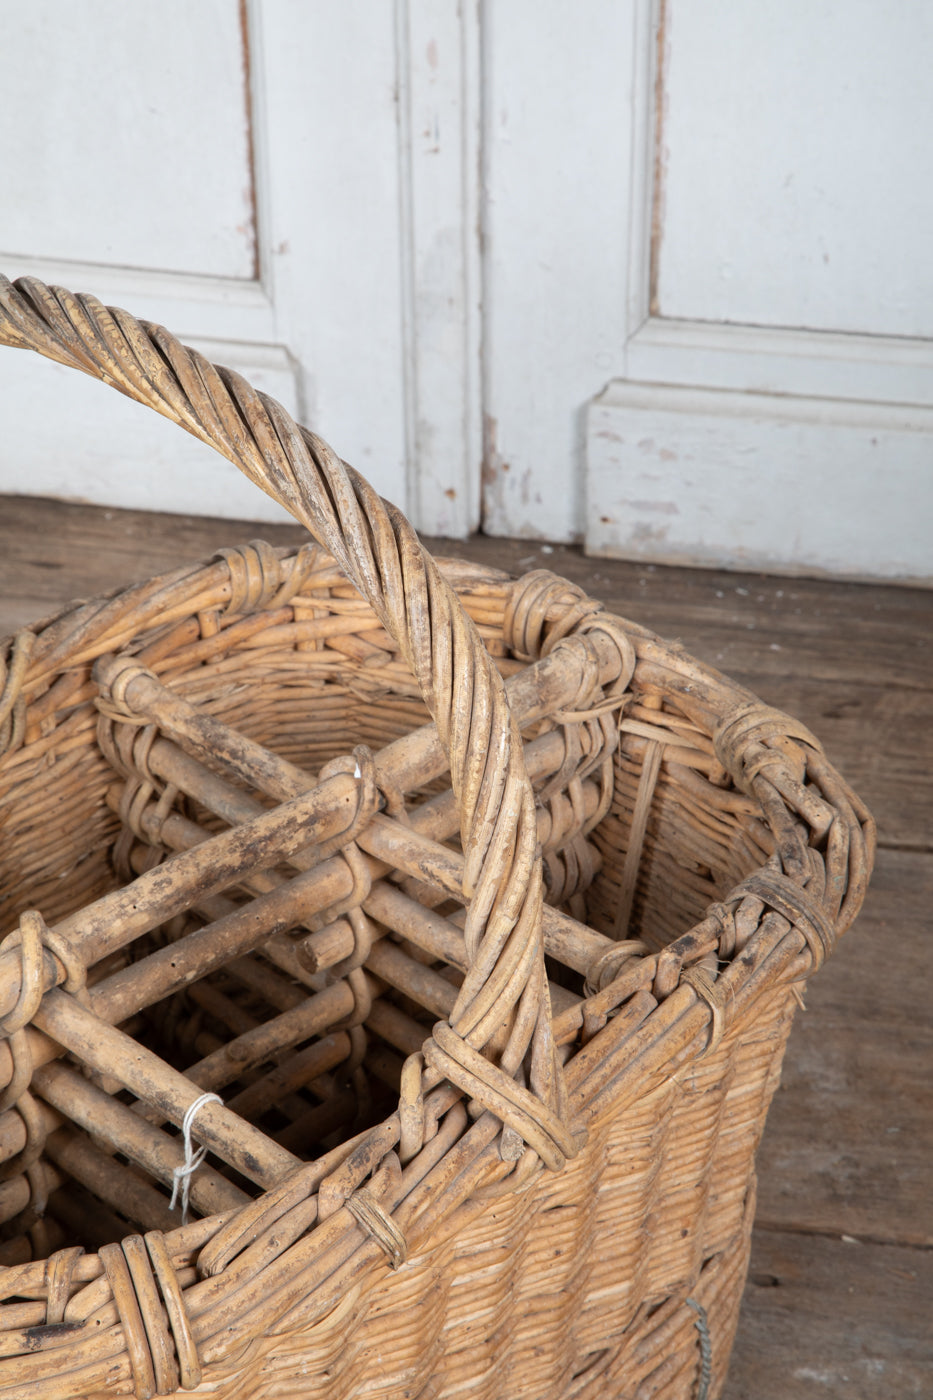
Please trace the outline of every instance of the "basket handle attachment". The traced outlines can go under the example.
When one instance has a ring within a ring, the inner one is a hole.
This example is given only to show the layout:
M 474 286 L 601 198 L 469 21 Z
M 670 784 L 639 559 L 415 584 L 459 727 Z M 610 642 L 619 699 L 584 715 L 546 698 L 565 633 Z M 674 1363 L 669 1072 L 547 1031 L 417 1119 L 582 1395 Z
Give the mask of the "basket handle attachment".
M 160 327 L 81 295 L 25 277 L 14 284 L 0 277 L 0 343 L 28 349 L 89 374 L 168 418 L 222 454 L 295 517 L 336 560 L 396 641 L 421 690 L 449 759 L 452 787 L 458 801 L 465 863 L 464 894 L 470 899 L 464 931 L 469 967 L 448 1022 L 439 1024 L 422 1050 L 430 1082 L 446 1078 L 504 1122 L 501 1155 L 515 1159 L 527 1142 L 549 1167 L 559 1170 L 581 1147 L 584 1135 L 571 1129 L 562 1071 L 553 1040 L 541 927 L 543 888 L 532 787 L 525 771 L 520 733 L 508 707 L 505 687 L 475 628 L 402 512 L 382 498 L 317 435 L 297 424 L 275 399 L 253 389 L 237 372 L 213 364 Z M 505 1045 L 493 1058 L 488 1043 L 506 1027 Z M 527 1064 L 527 1086 L 518 1080 Z

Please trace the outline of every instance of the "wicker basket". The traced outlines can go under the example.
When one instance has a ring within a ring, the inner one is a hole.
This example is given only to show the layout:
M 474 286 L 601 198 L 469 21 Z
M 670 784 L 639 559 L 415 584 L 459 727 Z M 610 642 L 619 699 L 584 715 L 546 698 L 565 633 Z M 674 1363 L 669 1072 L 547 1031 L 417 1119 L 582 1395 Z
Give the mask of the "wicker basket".
M 1 1253 L 0 1398 L 54 1400 L 97 1394 L 349 1397 L 714 1397 L 722 1387 L 742 1291 L 754 1205 L 753 1161 L 800 986 L 859 910 L 872 858 L 872 821 L 803 727 L 547 572 L 520 578 L 426 556 L 405 519 L 275 403 L 148 323 L 27 279 L 0 287 L 0 338 L 100 377 L 211 443 L 306 524 L 319 543 L 284 552 L 258 542 L 37 623 L 0 649 L 0 919 Z

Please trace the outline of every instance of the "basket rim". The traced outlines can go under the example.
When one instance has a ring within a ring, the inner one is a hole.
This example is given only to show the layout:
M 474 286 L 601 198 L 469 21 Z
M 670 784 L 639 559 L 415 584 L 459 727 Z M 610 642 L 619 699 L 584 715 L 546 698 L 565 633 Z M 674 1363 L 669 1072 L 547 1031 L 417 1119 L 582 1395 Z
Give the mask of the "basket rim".
M 610 1094 L 619 1109 L 639 1088 L 613 1072 L 627 1018 L 621 1013 L 648 995 L 655 1007 L 640 1023 L 644 1034 L 650 1033 L 652 1017 L 662 1023 L 653 1038 L 652 1055 L 665 1059 L 665 1042 L 684 1063 L 700 1057 L 729 1024 L 747 1019 L 758 996 L 805 977 L 818 950 L 811 925 L 818 920 L 806 900 L 805 886 L 763 869 L 707 911 L 706 918 L 659 953 L 635 956 L 652 969 L 651 992 L 636 991 L 613 1007 L 611 998 L 596 1011 L 604 1023 L 569 1063 L 569 1090 L 578 1116 L 591 1116 Z M 365 1232 L 351 1202 L 385 1183 L 386 1154 L 393 1152 L 383 1125 L 302 1169 L 304 1181 L 288 1179 L 279 1191 L 266 1191 L 239 1215 L 206 1217 L 164 1235 L 164 1248 L 175 1260 L 198 1253 L 220 1235 L 232 1243 L 217 1274 L 218 1286 L 225 1270 L 235 1272 L 239 1248 L 254 1238 L 261 1222 L 265 1237 L 281 1227 L 297 1193 L 304 1200 L 330 1172 L 338 1175 L 356 1148 L 356 1188 L 344 1196 L 340 1236 L 367 1277 L 381 1276 L 392 1260 Z M 75 664 L 67 655 L 65 637 L 79 637 L 82 665 L 112 648 L 111 621 L 129 605 L 133 616 L 131 631 L 139 635 L 178 591 L 201 586 L 205 577 L 229 595 L 229 561 L 216 554 L 202 561 L 67 607 L 28 629 L 36 638 L 23 679 L 24 698 Z M 609 628 L 623 627 L 637 656 L 633 684 L 668 685 L 677 704 L 696 714 L 719 715 L 716 731 L 725 734 L 732 758 L 754 768 L 761 746 L 757 738 L 764 723 L 770 736 L 781 715 L 754 709 L 750 693 L 692 658 L 678 644 L 664 642 L 648 630 L 599 611 L 596 615 Z M 689 961 L 728 916 L 729 907 L 748 894 L 793 922 L 781 937 L 754 935 L 746 945 L 727 997 L 717 995 L 716 983 Z M 509 584 L 501 571 L 444 560 L 441 566 L 451 579 L 480 598 L 484 591 L 549 586 L 555 576 L 528 575 Z M 867 813 L 817 751 L 813 754 L 821 773 L 829 774 L 835 800 L 849 804 L 846 821 L 855 820 L 864 837 L 864 860 L 870 864 L 872 825 Z M 4 1296 L 40 1291 L 48 1274 L 57 1267 L 54 1257 L 5 1270 Z M 107 1251 L 72 1261 L 75 1280 L 109 1279 Z M 495 1138 L 479 1145 L 470 1170 L 474 1182 L 497 1172 Z M 308 547 L 296 546 L 273 550 L 284 575 Z M 338 1304 L 328 1292 L 314 1315 L 320 1321 Z M 462 1139 L 452 1136 L 445 1155 L 463 1159 Z M 292 1252 L 299 1257 L 310 1236 L 301 1234 L 277 1262 Z M 538 1161 L 530 1174 L 519 1166 L 514 1173 L 527 1186 L 542 1167 Z M 329 577 L 330 560 L 318 550 L 316 567 Z M 853 896 L 840 929 L 851 921 L 859 899 Z M 749 783 L 767 781 L 758 770 Z M 581 590 L 565 584 L 577 601 Z M 803 899 L 793 908 L 794 888 Z M 358 1184 L 373 1174 L 369 1188 Z M 339 1222 L 331 1216 L 330 1235 Z

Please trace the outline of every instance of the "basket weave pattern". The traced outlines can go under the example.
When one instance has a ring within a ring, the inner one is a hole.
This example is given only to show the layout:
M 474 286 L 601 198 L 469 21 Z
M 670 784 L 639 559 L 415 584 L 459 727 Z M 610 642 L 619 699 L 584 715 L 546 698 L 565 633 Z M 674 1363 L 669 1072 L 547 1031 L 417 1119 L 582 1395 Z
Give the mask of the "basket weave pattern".
M 741 1296 L 754 1203 L 753 1161 L 800 986 L 858 912 L 871 866 L 873 823 L 806 729 L 549 573 L 520 579 L 426 556 L 406 521 L 279 406 L 153 326 L 29 279 L 0 285 L 0 341 L 33 349 L 110 382 L 213 444 L 307 525 L 319 542 L 288 553 L 257 543 L 38 623 L 10 641 L 0 673 L 0 930 L 8 935 L 0 950 L 0 1217 L 7 1222 L 0 1322 L 0 1398 L 191 1392 L 244 1396 L 714 1396 L 722 1386 Z M 187 1115 L 192 1138 L 211 1152 L 195 1171 L 178 1129 Z M 173 1178 L 190 1198 L 190 1224 L 168 1206 Z

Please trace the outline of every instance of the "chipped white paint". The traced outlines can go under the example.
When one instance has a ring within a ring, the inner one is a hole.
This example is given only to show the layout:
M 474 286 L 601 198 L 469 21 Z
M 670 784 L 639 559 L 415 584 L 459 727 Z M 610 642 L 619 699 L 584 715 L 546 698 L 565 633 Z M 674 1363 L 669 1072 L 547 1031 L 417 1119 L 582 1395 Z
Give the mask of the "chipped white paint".
M 424 529 L 451 536 L 465 536 L 479 525 L 482 442 L 481 386 L 480 183 L 480 39 L 479 0 L 453 5 L 447 0 L 398 0 L 399 158 L 402 223 L 402 288 L 406 366 L 405 378 L 409 514 Z
M 527 26 L 520 6 L 490 8 L 485 43 L 486 109 L 484 136 L 487 188 L 484 314 L 488 421 L 484 524 L 488 532 L 569 540 L 585 532 L 587 549 L 687 562 L 768 559 L 775 568 L 929 577 L 933 568 L 916 520 L 933 509 L 926 428 L 883 436 L 891 487 L 882 510 L 873 507 L 878 457 L 845 404 L 933 405 L 933 341 L 886 334 L 885 286 L 870 276 L 873 234 L 848 221 L 849 255 L 862 259 L 861 332 L 795 329 L 804 314 L 781 280 L 783 325 L 717 324 L 709 299 L 702 307 L 709 320 L 687 319 L 673 295 L 682 264 L 702 273 L 687 257 L 691 238 L 709 254 L 707 230 L 718 219 L 691 171 L 705 159 L 702 53 L 686 42 L 697 28 L 741 30 L 734 0 L 718 0 L 698 14 L 681 0 L 669 4 L 667 84 L 662 114 L 660 262 L 663 316 L 651 312 L 651 224 L 657 149 L 655 76 L 660 4 L 641 0 L 629 7 L 601 3 L 587 26 L 549 12 L 547 25 Z M 690 422 L 681 389 L 707 412 L 741 413 L 738 396 L 751 391 L 778 480 L 799 481 L 801 464 L 772 455 L 794 440 L 794 399 L 828 399 L 822 431 L 807 438 L 806 479 L 821 506 L 803 534 L 789 517 L 767 542 L 786 492 L 770 496 L 763 518 L 749 477 L 708 455 L 701 498 L 677 499 L 685 484 L 669 469 L 651 511 L 622 503 L 648 500 L 638 486 L 639 463 L 619 457 L 609 469 L 604 448 L 587 427 L 586 402 L 599 399 L 607 383 L 620 402 L 640 385 L 654 385 L 657 405 L 671 385 L 667 422 L 670 432 L 702 437 L 712 426 L 708 415 Z M 782 278 L 794 280 L 802 253 L 778 224 L 769 243 L 761 211 L 740 230 L 759 260 L 730 290 L 748 302 L 727 302 L 732 320 L 751 320 L 780 255 Z M 820 15 L 824 38 L 810 50 L 800 40 L 818 22 L 811 13 L 790 27 L 783 43 L 797 46 L 797 96 L 813 94 L 821 79 L 827 36 L 836 34 L 845 17 L 836 3 Z M 751 154 L 782 150 L 765 123 L 765 103 L 760 118 L 717 127 L 722 181 Z M 923 124 L 885 178 L 908 181 Z M 669 506 L 705 516 L 704 530 L 677 535 Z M 733 47 L 721 46 L 717 61 L 739 90 L 745 81 Z M 812 133 L 801 159 L 834 162 L 834 149 Z M 871 114 L 849 112 L 854 142 Z M 915 234 L 913 275 L 929 241 Z M 916 121 L 905 93 L 896 122 Z M 847 523 L 835 520 L 829 501 L 838 492 Z M 884 31 L 885 16 L 864 13 L 865 25 Z M 720 539 L 712 528 L 713 516 L 731 522 Z M 872 41 L 863 32 L 855 42 L 855 59 Z M 910 57 L 910 72 L 927 68 L 926 58 Z M 833 294 L 846 297 L 852 285 L 844 281 Z M 926 20 L 915 35 L 923 49 Z M 725 390 L 714 402 L 704 391 Z
M 887 1372 L 887 1362 L 881 1358 L 853 1356 L 850 1362 L 842 1365 L 818 1366 L 803 1366 L 795 1367 L 791 1374 L 794 1379 L 814 1382 L 822 1386 L 847 1387 L 842 1393 L 854 1395 L 859 1393 L 848 1388 L 860 1384 L 858 1378 L 860 1374 L 865 1380 L 877 1380 Z M 834 1393 L 839 1394 L 839 1390 L 835 1388 Z
M 896 579 L 922 577 L 932 571 L 930 517 L 921 504 L 929 490 L 933 410 L 786 397 L 777 404 L 769 396 L 615 383 L 593 402 L 589 412 L 588 433 L 591 490 L 587 534 L 589 553 L 627 558 L 786 572 L 828 573 Z
M 3 70 L 0 127 L 6 181 L 2 217 L 2 245 L 9 253 L 243 279 L 254 277 L 255 225 L 249 167 L 249 132 L 238 5 L 227 0 L 160 0 L 159 5 L 127 5 L 124 0 L 94 0 L 93 6 L 70 7 L 57 0 L 2 0 Z M 196 130 L 188 132 L 180 115 L 190 111 Z

